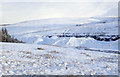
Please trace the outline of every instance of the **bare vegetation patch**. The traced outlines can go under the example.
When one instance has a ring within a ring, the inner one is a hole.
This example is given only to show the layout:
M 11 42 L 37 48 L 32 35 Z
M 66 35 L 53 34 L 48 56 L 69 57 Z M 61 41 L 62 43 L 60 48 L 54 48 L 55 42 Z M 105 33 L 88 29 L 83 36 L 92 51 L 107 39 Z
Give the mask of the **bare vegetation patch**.
M 39 50 L 45 50 L 42 48 L 36 48 Z
M 32 54 L 32 52 L 26 51 L 19 51 L 19 52 L 27 54 Z
M 79 54 L 83 54 L 89 57 L 91 57 L 89 54 L 85 53 L 84 54 L 83 52 Z
M 10 53 L 10 51 L 7 51 L 7 53 Z
M 27 50 L 26 54 L 32 54 L 32 52 L 28 52 Z
M 52 53 L 58 54 L 59 52 L 58 53 L 55 49 L 54 51 L 49 52 Z
M 50 54 L 45 54 L 42 56 L 49 59 L 52 58 L 52 55 Z

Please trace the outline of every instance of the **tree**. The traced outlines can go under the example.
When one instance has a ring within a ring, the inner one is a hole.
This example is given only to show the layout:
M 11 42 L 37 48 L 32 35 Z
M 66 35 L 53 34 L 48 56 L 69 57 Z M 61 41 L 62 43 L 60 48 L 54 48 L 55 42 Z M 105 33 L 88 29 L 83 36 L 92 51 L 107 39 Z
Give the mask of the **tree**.
M 17 39 L 13 37 L 12 38 L 10 34 L 9 36 L 7 29 L 6 28 L 2 28 L 2 30 L 0 30 L 0 42 L 7 42 L 20 43 L 25 43 L 21 41 L 20 41 Z
M 8 37 L 8 33 L 6 27 L 5 29 L 5 33 Z

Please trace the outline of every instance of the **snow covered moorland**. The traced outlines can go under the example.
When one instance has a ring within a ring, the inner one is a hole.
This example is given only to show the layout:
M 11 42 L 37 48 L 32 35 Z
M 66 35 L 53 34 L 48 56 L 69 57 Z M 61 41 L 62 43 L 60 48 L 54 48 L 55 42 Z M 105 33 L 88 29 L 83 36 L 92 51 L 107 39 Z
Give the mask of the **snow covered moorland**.
M 3 49 L 0 51 L 3 55 L 0 55 L 2 58 L 0 62 L 0 65 L 2 68 L 0 72 L 2 74 L 18 74 L 22 75 L 24 74 L 28 74 L 57 75 L 69 75 L 73 74 L 78 75 L 118 75 L 118 57 L 119 53 L 118 48 L 118 42 L 120 37 L 118 34 L 118 18 L 116 17 L 92 17 L 88 18 L 60 18 L 46 19 L 27 21 L 22 22 L 5 26 L 10 34 L 16 38 L 25 42 L 27 43 L 0 43 L 0 47 Z

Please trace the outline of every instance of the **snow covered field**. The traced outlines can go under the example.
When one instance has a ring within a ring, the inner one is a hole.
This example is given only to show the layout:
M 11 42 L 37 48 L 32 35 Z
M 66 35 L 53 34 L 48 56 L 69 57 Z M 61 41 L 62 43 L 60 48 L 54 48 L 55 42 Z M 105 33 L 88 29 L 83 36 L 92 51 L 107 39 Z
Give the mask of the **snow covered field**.
M 78 75 L 109 75 L 117 75 L 118 73 L 118 55 L 109 53 L 91 51 L 83 50 L 78 50 L 74 48 L 63 47 L 48 45 L 41 45 L 23 44 L 3 43 L 2 60 L 2 73 L 5 74 L 34 74 L 55 75 L 53 74 L 58 75 L 58 74 L 63 75 L 69 74 L 70 76 L 71 74 Z M 39 50 L 36 48 L 41 48 L 41 50 Z
M 56 75 L 54 74 L 69 75 L 73 74 L 80 75 L 110 75 L 118 75 L 118 53 L 118 40 L 112 41 L 114 40 L 106 41 L 100 41 L 90 37 L 95 35 L 102 35 L 101 38 L 110 38 L 108 37 L 109 35 L 111 39 L 114 34 L 114 36 L 118 35 L 118 18 L 116 17 L 91 17 L 89 18 L 61 18 L 37 20 L 26 21 L 6 26 L 6 29 L 7 27 L 9 33 L 16 38 L 25 42 L 27 42 L 25 44 L 15 43 L 0 43 L 0 47 L 2 47 L 1 55 L 2 59 L 0 63 L 2 70 L 0 73 L 5 74 L 49 74 Z M 67 36 L 62 37 L 58 37 L 58 35 L 65 35 L 68 34 L 73 36 L 71 37 L 65 37 Z M 78 37 L 80 38 L 73 37 L 76 35 L 87 35 L 84 37 Z M 85 37 L 89 35 L 89 37 Z

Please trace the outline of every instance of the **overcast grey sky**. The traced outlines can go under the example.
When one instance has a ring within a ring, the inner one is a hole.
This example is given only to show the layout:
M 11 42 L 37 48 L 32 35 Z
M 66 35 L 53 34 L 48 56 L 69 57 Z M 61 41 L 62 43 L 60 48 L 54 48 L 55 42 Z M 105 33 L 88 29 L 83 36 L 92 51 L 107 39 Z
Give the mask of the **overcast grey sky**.
M 11 3 L 8 2 L 4 3 L 3 3 L 1 8 L 2 14 L 2 22 L 0 22 L 1 23 L 15 23 L 28 20 L 34 20 L 50 18 L 55 18 L 72 17 L 86 17 L 103 16 L 117 16 L 118 12 L 117 13 L 118 9 L 118 3 L 116 2 L 112 3 L 114 2 L 9 2 Z

